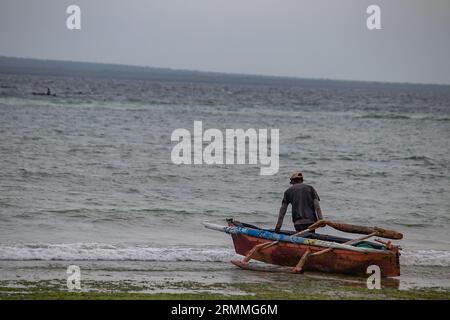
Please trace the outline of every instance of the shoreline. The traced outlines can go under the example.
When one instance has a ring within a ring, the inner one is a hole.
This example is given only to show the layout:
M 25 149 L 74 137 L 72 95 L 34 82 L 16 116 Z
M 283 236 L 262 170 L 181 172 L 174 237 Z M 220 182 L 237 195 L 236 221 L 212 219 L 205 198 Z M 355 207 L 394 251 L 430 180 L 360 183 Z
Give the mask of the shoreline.
M 450 299 L 450 285 L 446 279 L 446 268 L 426 269 L 421 267 L 405 268 L 403 275 L 397 278 L 381 278 L 381 289 L 367 289 L 366 277 L 309 272 L 300 275 L 288 273 L 284 270 L 251 271 L 238 269 L 229 263 L 181 261 L 177 262 L 108 261 L 0 261 L 2 276 L 0 280 L 0 300 L 37 299 L 89 299 L 208 299 L 249 300 L 270 300 L 285 299 L 289 300 L 326 299 L 338 300 L 364 299 Z M 67 269 L 69 265 L 79 266 L 81 273 L 81 290 L 70 291 L 67 286 L 68 276 Z

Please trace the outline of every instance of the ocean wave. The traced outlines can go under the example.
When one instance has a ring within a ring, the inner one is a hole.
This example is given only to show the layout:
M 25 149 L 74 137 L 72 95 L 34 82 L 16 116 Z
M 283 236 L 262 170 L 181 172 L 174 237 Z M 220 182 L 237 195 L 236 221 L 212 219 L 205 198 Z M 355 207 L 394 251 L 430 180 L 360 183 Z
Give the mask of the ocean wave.
M 448 122 L 450 121 L 450 117 L 441 117 L 439 118 L 438 118 L 432 119 L 436 121 Z
M 441 122 L 446 122 L 450 121 L 450 117 L 440 116 L 431 117 L 429 116 L 425 116 L 417 119 L 421 120 L 425 120 Z
M 401 160 L 409 160 L 418 161 L 422 161 L 427 164 L 431 164 L 433 163 L 433 159 L 429 157 L 425 156 L 417 155 L 413 155 L 411 156 L 404 157 L 400 158 L 397 159 Z
M 429 266 L 450 267 L 450 251 L 430 250 L 413 250 L 409 251 L 404 249 L 401 254 L 401 264 L 411 266 Z
M 221 247 L 187 247 L 183 246 L 163 247 L 155 247 L 140 245 L 118 245 L 95 243 L 72 243 L 70 244 L 28 244 L 0 245 L 0 260 L 32 260 L 55 261 L 148 261 L 171 262 L 183 261 L 206 262 L 228 262 L 238 256 L 233 249 Z M 428 250 L 403 250 L 401 254 L 401 264 L 407 266 L 429 266 L 450 267 L 450 251 Z
M 356 118 L 363 119 L 411 119 L 411 117 L 406 115 L 396 114 L 391 114 L 375 113 L 371 113 L 369 114 L 368 114 L 356 116 Z
M 225 262 L 229 261 L 235 257 L 234 250 L 218 247 L 209 248 L 201 247 L 152 247 L 139 245 L 131 246 L 116 245 L 96 243 L 73 243 L 71 244 L 29 244 L 7 245 L 0 245 L 0 260 L 21 260 L 68 261 L 81 260 L 108 261 L 161 261 L 166 262 L 187 261 L 210 262 Z

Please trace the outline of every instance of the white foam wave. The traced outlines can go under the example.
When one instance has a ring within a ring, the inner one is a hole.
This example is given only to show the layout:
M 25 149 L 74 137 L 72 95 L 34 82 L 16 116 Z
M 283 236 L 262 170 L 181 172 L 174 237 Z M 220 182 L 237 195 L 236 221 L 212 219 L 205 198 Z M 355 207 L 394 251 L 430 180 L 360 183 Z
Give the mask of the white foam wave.
M 208 247 L 204 248 L 198 247 L 164 247 L 130 246 L 90 243 L 73 243 L 71 244 L 38 244 L 0 245 L 0 260 L 86 260 L 113 261 L 117 260 L 132 261 L 189 261 L 212 262 L 221 262 L 228 261 L 236 256 L 234 251 L 229 249 L 219 247 L 215 248 Z
M 403 250 L 401 254 L 401 265 L 416 266 L 433 266 L 450 267 L 450 251 L 428 250 L 410 250 L 412 251 Z
M 154 247 L 139 245 L 117 245 L 94 243 L 72 243 L 70 244 L 14 244 L 12 245 L 0 244 L 0 260 L 87 260 L 110 261 L 164 261 L 168 262 L 183 261 L 212 262 L 227 262 L 237 257 L 234 250 L 230 248 L 216 247 L 184 247 L 180 246 L 168 247 Z M 401 264 L 411 266 L 433 266 L 450 267 L 450 251 L 428 250 L 403 250 L 401 257 Z

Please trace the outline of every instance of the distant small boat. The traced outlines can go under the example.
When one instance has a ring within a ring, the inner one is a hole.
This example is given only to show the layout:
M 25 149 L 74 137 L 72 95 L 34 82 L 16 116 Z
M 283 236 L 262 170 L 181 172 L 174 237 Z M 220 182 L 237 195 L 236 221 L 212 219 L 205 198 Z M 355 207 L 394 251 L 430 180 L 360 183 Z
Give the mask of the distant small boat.
M 232 219 L 227 219 L 228 227 L 210 223 L 203 223 L 206 228 L 231 234 L 236 252 L 246 257 L 242 260 L 235 260 L 230 262 L 244 269 L 254 269 L 248 262 L 253 259 L 263 262 L 281 266 L 293 266 L 292 272 L 302 272 L 306 270 L 312 270 L 326 272 L 359 275 L 367 275 L 368 266 L 374 265 L 378 266 L 382 277 L 394 277 L 400 275 L 399 251 L 400 247 L 392 245 L 390 241 L 386 242 L 376 238 L 377 243 L 366 241 L 369 237 L 376 236 L 394 239 L 401 239 L 403 235 L 395 231 L 378 228 L 365 227 L 320 220 L 303 232 L 283 231 L 276 233 L 272 230 L 261 229 L 255 226 L 239 222 Z M 349 239 L 310 232 L 323 226 L 330 226 L 340 231 L 365 234 L 365 236 L 355 239 Z
M 32 92 L 33 95 L 46 96 L 56 97 L 56 94 L 52 94 L 50 88 L 49 89 L 48 87 L 46 92 Z
M 44 92 L 32 92 L 32 95 L 43 96 L 47 96 L 56 97 L 56 94 L 48 94 Z

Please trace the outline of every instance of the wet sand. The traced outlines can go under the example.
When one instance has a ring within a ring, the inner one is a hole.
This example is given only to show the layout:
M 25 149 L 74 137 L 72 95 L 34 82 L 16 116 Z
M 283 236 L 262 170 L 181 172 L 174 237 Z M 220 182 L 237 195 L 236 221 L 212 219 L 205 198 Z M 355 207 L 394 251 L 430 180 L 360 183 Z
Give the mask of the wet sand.
M 366 278 L 310 272 L 300 275 L 287 273 L 285 268 L 269 267 L 267 272 L 241 270 L 228 263 L 206 262 L 153 262 L 131 261 L 1 261 L 2 279 L 0 283 L 0 299 L 113 299 L 117 298 L 124 299 L 181 299 L 185 298 L 218 299 L 224 298 L 245 299 L 429 299 L 450 299 L 450 280 L 446 277 L 447 269 L 438 267 L 428 268 L 414 267 L 403 267 L 401 278 L 382 278 L 382 289 L 367 290 Z M 70 291 L 67 287 L 67 269 L 68 265 L 78 265 L 81 270 L 81 290 Z

